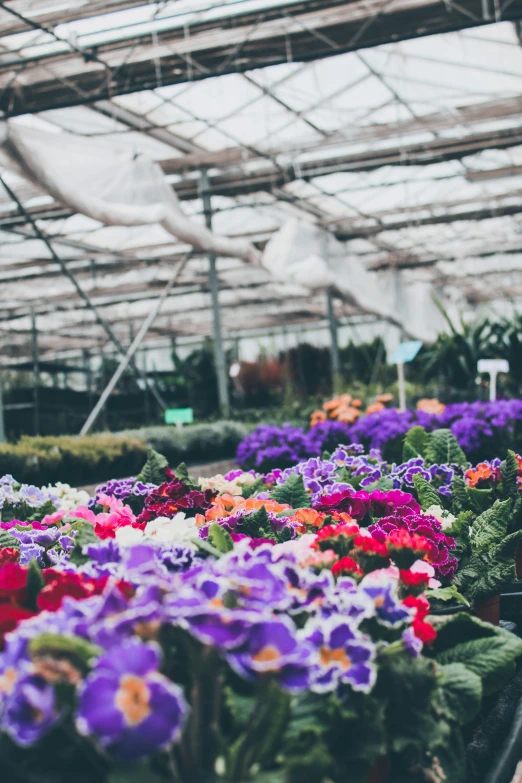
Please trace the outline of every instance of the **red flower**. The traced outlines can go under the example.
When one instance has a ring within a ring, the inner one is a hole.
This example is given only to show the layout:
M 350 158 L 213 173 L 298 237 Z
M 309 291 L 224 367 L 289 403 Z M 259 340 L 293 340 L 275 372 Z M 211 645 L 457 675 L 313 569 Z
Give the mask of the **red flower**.
M 26 597 L 27 569 L 13 562 L 8 562 L 0 567 L 0 603 L 10 602 L 11 603 L 23 604 Z
M 393 561 L 401 569 L 409 569 L 417 559 L 422 559 L 430 555 L 434 552 L 433 544 L 426 538 L 417 534 L 412 534 L 403 529 L 396 529 L 389 533 L 386 539 L 386 544 Z
M 412 596 L 407 596 L 402 602 L 406 607 L 416 610 L 416 619 L 422 620 L 426 617 L 429 612 L 430 608 L 429 602 L 425 596 L 421 595 L 416 597 Z
M 17 606 L 9 604 L 0 604 L 0 649 L 3 649 L 4 645 L 4 638 L 7 633 L 15 629 L 21 621 L 34 616 L 33 612 Z
M 428 574 L 422 573 L 411 572 L 410 570 L 400 570 L 400 580 L 404 586 L 413 587 L 427 587 L 430 578 Z
M 432 625 L 416 617 L 412 624 L 412 629 L 416 637 L 426 646 L 430 646 L 435 640 L 437 636 L 437 633 L 435 629 Z
M 334 576 L 339 576 L 345 574 L 356 576 L 360 576 L 364 573 L 355 560 L 347 556 L 342 558 L 332 565 L 331 571 Z
M 386 544 L 381 543 L 369 536 L 358 535 L 353 542 L 355 547 L 364 553 L 378 556 L 389 560 L 388 550 Z
M 2 547 L 0 550 L 0 567 L 7 563 L 14 563 L 18 562 L 20 554 L 19 550 L 13 547 Z
M 63 573 L 50 569 L 46 569 L 43 573 L 46 586 L 40 591 L 37 601 L 37 605 L 40 610 L 57 611 L 61 606 L 63 599 L 67 596 L 80 600 L 88 598 L 92 596 L 101 594 L 107 582 L 107 576 L 100 579 L 89 579 L 79 574 L 73 573 Z

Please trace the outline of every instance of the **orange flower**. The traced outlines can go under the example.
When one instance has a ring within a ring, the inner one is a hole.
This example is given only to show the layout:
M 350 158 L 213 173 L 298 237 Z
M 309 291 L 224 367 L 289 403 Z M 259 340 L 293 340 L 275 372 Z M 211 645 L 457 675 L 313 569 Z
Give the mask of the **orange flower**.
M 377 401 L 382 403 L 385 404 L 392 401 L 393 399 L 393 394 L 389 393 L 383 393 L 379 395 L 378 395 L 376 399 Z
M 313 427 L 320 422 L 326 421 L 327 417 L 325 412 L 322 410 L 315 410 L 311 415 L 310 426 Z
M 465 472 L 465 477 L 469 486 L 474 487 L 481 481 L 489 479 L 493 475 L 493 471 L 487 463 L 479 463 L 475 469 L 470 469 Z
M 309 526 L 318 528 L 322 523 L 326 515 L 324 513 L 316 511 L 312 509 L 300 509 L 293 515 L 292 519 L 300 523 L 305 526 Z
M 347 523 L 352 523 L 356 524 L 354 519 L 347 512 L 333 511 L 332 514 L 332 520 L 336 522 Z
M 205 518 L 207 522 L 225 518 L 234 514 L 240 511 L 247 513 L 251 511 L 255 511 L 264 506 L 268 512 L 278 513 L 286 510 L 291 507 L 287 504 L 280 504 L 273 500 L 265 500 L 254 498 L 250 498 L 246 499 L 240 496 L 226 495 L 217 496 L 213 502 L 211 508 L 206 511 Z
M 427 413 L 432 414 L 438 415 L 442 413 L 445 409 L 445 405 L 435 398 L 421 398 L 417 403 L 416 408 Z
M 368 406 L 366 409 L 366 414 L 371 414 L 376 413 L 384 409 L 385 405 L 381 402 L 377 401 Z

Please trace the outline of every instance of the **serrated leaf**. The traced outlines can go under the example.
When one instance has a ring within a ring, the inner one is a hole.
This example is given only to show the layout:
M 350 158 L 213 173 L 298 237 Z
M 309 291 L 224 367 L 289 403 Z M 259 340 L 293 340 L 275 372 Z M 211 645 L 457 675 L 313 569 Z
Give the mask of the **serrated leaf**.
M 422 510 L 425 511 L 431 506 L 440 506 L 441 498 L 437 490 L 419 473 L 413 475 L 413 481 Z
M 465 725 L 474 719 L 480 709 L 482 697 L 482 682 L 481 677 L 461 663 L 454 663 L 439 667 L 439 671 L 443 675 L 441 685 L 442 707 L 451 718 L 461 725 Z
M 470 546 L 470 529 L 474 515 L 472 511 L 461 511 L 457 516 L 451 527 L 445 529 L 445 534 L 456 539 L 456 546 L 453 552 L 460 562 L 469 552 Z
M 448 429 L 440 429 L 432 432 L 429 436 L 429 440 L 426 449 L 426 460 L 432 464 L 455 464 L 463 467 L 467 467 L 468 461 L 466 456 L 452 432 Z
M 241 532 L 253 538 L 263 538 L 272 537 L 273 534 L 269 518 L 265 506 L 261 506 L 260 508 L 253 512 L 246 515 L 243 519 L 241 525 Z
M 459 593 L 454 584 L 449 586 L 425 591 L 425 596 L 430 602 L 430 603 L 438 601 L 445 603 L 451 601 L 462 604 L 468 607 L 470 606 L 469 602 Z
M 33 611 L 37 611 L 37 599 L 40 592 L 44 586 L 44 581 L 40 567 L 38 563 L 35 559 L 31 559 L 28 569 L 27 578 L 27 593 L 26 604 L 27 608 Z
M 165 457 L 152 449 L 148 449 L 146 462 L 141 472 L 137 477 L 137 481 L 159 485 L 163 483 L 166 479 L 165 472 L 165 468 L 168 467 L 168 462 Z
M 181 481 L 190 489 L 200 489 L 200 485 L 189 475 L 188 469 L 185 462 L 181 462 L 173 471 L 174 475 Z
M 482 679 L 489 678 L 500 672 L 522 654 L 522 640 L 508 632 L 497 634 L 493 637 L 477 639 L 461 643 L 440 653 L 436 657 L 437 662 L 442 665 L 458 663 L 463 665 Z
M 245 727 L 251 715 L 256 702 L 252 696 L 245 696 L 238 694 L 229 686 L 225 686 L 223 694 L 226 707 L 230 713 L 237 729 L 241 729 Z
M 234 544 L 229 532 L 223 527 L 217 523 L 212 523 L 209 528 L 208 538 L 211 544 L 221 553 L 226 553 L 230 551 L 234 548 Z
M 516 577 L 515 554 L 517 547 L 522 539 L 522 531 L 517 531 L 508 536 L 499 544 L 486 551 L 474 553 L 464 567 L 458 571 L 454 581 L 455 586 L 469 600 L 483 599 L 499 592 L 505 585 L 515 581 Z
M 470 537 L 471 548 L 473 552 L 481 552 L 503 541 L 507 534 L 510 517 L 511 505 L 511 499 L 503 501 L 497 500 L 491 508 L 485 511 L 474 520 L 472 527 Z
M 305 488 L 302 475 L 297 474 L 291 474 L 284 484 L 276 486 L 271 493 L 271 497 L 279 503 L 284 504 L 288 504 L 292 509 L 307 508 L 311 507 L 310 497 Z
M 7 531 L 0 529 L 0 548 L 6 547 L 20 549 L 20 542 L 15 538 Z
M 519 465 L 514 451 L 509 450 L 506 459 L 501 463 L 502 485 L 504 497 L 516 499 L 519 495 L 518 478 Z
M 420 426 L 413 426 L 406 434 L 403 447 L 403 463 L 410 459 L 420 457 L 425 458 L 429 441 L 429 434 Z

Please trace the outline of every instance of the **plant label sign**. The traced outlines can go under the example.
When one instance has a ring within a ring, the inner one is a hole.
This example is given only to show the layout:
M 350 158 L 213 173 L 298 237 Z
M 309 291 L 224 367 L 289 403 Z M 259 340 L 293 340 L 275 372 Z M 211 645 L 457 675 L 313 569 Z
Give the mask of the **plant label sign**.
M 181 408 L 179 409 L 165 409 L 164 419 L 166 424 L 173 424 L 177 426 L 181 426 L 184 424 L 190 424 L 194 422 L 193 408 Z
M 509 362 L 504 359 L 483 359 L 478 361 L 477 366 L 478 373 L 488 373 L 490 377 L 490 401 L 496 401 L 496 382 L 498 373 L 505 373 L 509 372 Z
M 409 341 L 401 343 L 391 356 L 389 362 L 391 364 L 402 364 L 410 362 L 415 358 L 422 346 L 422 341 L 418 340 Z

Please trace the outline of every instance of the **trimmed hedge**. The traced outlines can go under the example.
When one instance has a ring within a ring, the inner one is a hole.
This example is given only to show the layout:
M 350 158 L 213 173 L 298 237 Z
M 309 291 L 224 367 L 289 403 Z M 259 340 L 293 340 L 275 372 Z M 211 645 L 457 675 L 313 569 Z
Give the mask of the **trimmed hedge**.
M 220 421 L 213 423 L 192 425 L 181 429 L 166 426 L 146 427 L 134 430 L 122 431 L 122 435 L 145 441 L 147 445 L 165 456 L 171 465 L 175 466 L 181 462 L 192 463 L 203 463 L 222 460 L 235 457 L 236 450 L 239 444 L 252 428 L 236 422 L 228 421 Z
M 99 434 L 85 437 L 69 436 L 48 436 L 36 437 L 24 436 L 15 444 L 0 444 L 0 475 L 11 474 L 20 482 L 41 485 L 60 481 L 79 486 L 105 480 L 111 476 L 122 476 L 135 475 L 141 468 L 146 457 L 147 445 L 140 439 L 109 434 Z
M 183 461 L 190 463 L 204 463 L 234 457 L 238 445 L 248 432 L 246 426 L 233 422 L 224 421 L 211 424 L 199 424 L 180 429 L 166 426 L 148 427 L 111 434 L 107 433 L 84 436 L 24 436 L 15 444 L 0 444 L 0 475 L 11 474 L 20 482 L 39 485 L 60 481 L 79 486 L 105 481 L 112 477 L 123 477 L 135 475 L 142 469 L 148 446 L 165 455 L 173 467 Z

